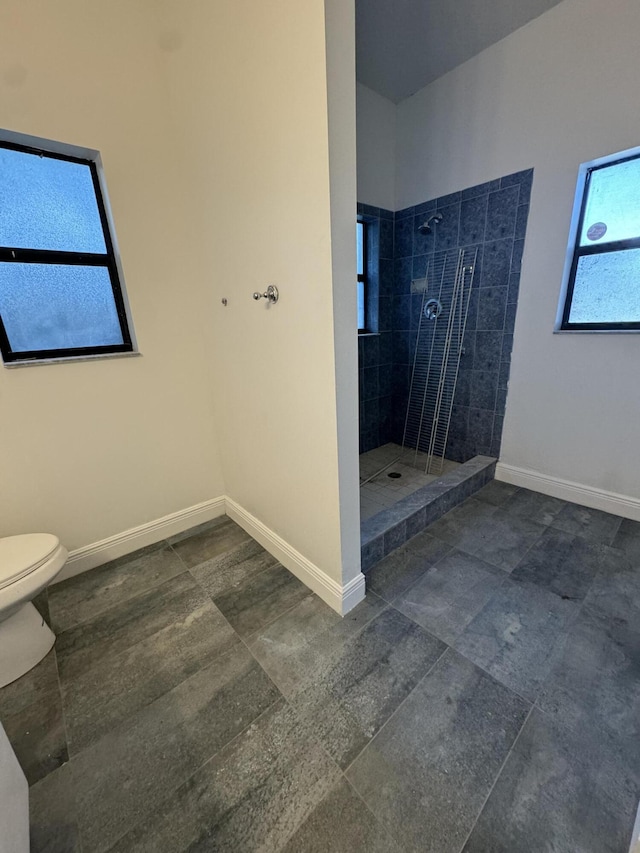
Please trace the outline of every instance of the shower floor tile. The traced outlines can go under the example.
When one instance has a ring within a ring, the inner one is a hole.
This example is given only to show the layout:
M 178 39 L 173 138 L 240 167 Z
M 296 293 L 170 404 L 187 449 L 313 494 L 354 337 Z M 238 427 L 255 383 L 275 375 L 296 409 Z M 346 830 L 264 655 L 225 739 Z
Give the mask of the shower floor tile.
M 389 443 L 371 451 L 360 455 L 360 481 L 361 521 L 368 519 L 441 476 L 459 467 L 459 463 L 448 460 L 444 461 L 442 471 L 436 474 L 426 474 L 425 469 L 428 455 L 408 449 L 404 451 L 398 444 Z M 389 473 L 399 473 L 400 477 L 388 477 Z

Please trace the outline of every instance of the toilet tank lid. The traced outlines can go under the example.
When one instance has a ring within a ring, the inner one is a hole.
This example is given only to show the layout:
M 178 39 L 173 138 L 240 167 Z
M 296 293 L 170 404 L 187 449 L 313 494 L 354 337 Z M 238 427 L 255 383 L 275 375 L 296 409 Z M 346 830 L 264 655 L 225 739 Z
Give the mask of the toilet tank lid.
M 37 534 L 26 534 L 0 538 L 0 585 L 4 585 L 14 579 L 24 575 L 30 570 L 34 570 L 49 558 L 59 545 L 59 539 L 55 535 L 39 533 Z

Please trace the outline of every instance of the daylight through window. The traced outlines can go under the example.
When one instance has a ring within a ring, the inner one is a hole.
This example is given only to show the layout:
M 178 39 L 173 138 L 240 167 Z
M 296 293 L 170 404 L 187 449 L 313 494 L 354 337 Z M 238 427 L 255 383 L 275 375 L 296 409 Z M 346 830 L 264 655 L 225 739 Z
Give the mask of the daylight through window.
M 357 221 L 357 231 L 357 305 L 358 331 L 362 332 L 366 331 L 366 319 L 367 281 L 366 268 L 367 262 L 366 257 L 367 247 L 366 243 L 367 231 L 366 223 L 362 221 Z
M 0 348 L 5 362 L 54 359 L 134 351 L 122 287 L 95 160 L 0 141 Z
M 566 294 L 560 326 L 561 330 L 640 330 L 640 152 L 628 153 L 581 166 L 579 177 L 570 264 L 566 272 Z

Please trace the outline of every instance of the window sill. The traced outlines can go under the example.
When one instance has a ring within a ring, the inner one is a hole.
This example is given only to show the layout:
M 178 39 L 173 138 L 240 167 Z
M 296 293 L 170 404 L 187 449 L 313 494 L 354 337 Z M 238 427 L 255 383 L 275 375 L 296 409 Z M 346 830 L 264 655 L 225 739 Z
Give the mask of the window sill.
M 565 335 L 599 335 L 604 334 L 608 335 L 612 334 L 617 335 L 640 334 L 640 329 L 554 329 L 552 334 Z
M 137 357 L 143 355 L 138 351 L 133 352 L 115 353 L 111 353 L 51 359 L 33 359 L 21 361 L 16 361 L 7 363 L 3 362 L 3 366 L 9 369 L 27 367 L 39 365 L 63 364 L 73 362 L 83 362 L 108 359 Z

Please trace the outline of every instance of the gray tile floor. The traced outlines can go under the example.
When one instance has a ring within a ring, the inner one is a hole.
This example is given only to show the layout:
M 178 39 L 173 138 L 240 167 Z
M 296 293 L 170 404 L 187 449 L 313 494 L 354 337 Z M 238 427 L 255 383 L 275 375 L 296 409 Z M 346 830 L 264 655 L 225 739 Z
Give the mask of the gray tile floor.
M 428 454 L 408 449 L 403 451 L 401 446 L 393 443 L 389 443 L 360 455 L 360 498 L 361 520 L 365 520 L 388 508 L 401 499 L 434 480 L 439 476 L 459 467 L 459 463 L 444 459 L 442 470 L 437 473 L 426 474 L 425 470 Z M 400 473 L 400 478 L 388 477 L 389 472 Z M 377 473 L 392 462 L 393 466 Z
M 231 521 L 222 519 L 52 587 L 39 604 L 59 635 L 55 648 L 38 667 L 0 692 L 0 716 L 31 785 L 32 851 L 110 851 L 285 851 L 289 853 L 425 853 L 627 853 L 640 785 L 640 524 L 493 482 L 371 570 L 366 600 L 342 620 Z

